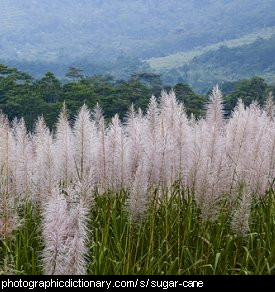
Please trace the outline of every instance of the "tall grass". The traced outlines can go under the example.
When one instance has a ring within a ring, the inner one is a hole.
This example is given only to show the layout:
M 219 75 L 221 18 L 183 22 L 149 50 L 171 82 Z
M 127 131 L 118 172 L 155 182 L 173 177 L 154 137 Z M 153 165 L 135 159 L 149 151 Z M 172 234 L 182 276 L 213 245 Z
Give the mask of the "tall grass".
M 251 229 L 246 238 L 239 237 L 231 230 L 231 210 L 225 201 L 222 206 L 217 222 L 213 223 L 200 220 L 200 211 L 191 197 L 175 188 L 171 197 L 165 197 L 160 205 L 155 199 L 150 203 L 150 210 L 142 222 L 134 223 L 128 219 L 127 213 L 124 207 L 124 201 L 126 196 L 97 198 L 92 215 L 93 221 L 93 243 L 90 248 L 90 262 L 87 273 L 94 274 L 182 274 L 188 275 L 195 274 L 275 274 L 275 259 L 274 226 L 274 194 L 270 193 L 267 201 L 263 201 L 254 206 L 251 221 Z
M 0 273 L 29 274 L 191 274 L 274 274 L 275 262 L 274 226 L 275 126 L 273 97 L 270 95 L 263 109 L 254 103 L 246 109 L 240 100 L 230 119 L 223 119 L 222 92 L 216 86 L 210 96 L 205 118 L 196 121 L 186 116 L 183 104 L 177 102 L 175 94 L 163 92 L 159 102 L 153 96 L 145 114 L 131 108 L 125 122 L 121 122 L 116 114 L 108 126 L 98 105 L 92 113 L 84 104 L 72 125 L 64 105 L 55 131 L 51 132 L 46 126 L 42 118 L 38 119 L 34 133 L 27 133 L 23 120 L 14 121 L 11 126 L 6 117 L 1 116 L 0 121 Z
M 250 226 L 250 230 L 245 238 L 237 236 L 231 226 L 231 208 L 225 200 L 222 204 L 218 220 L 214 223 L 202 221 L 200 217 L 200 212 L 191 196 L 175 187 L 172 196 L 163 198 L 161 203 L 152 198 L 147 216 L 137 223 L 129 219 L 126 203 L 129 194 L 121 193 L 111 197 L 110 194 L 96 195 L 94 204 L 89 216 L 88 250 L 86 255 L 87 267 L 87 274 L 95 275 L 128 274 L 137 275 L 141 274 L 152 275 L 158 274 L 197 275 L 239 274 L 248 275 L 258 274 L 259 275 L 275 275 L 275 199 L 274 192 L 270 191 L 265 199 L 253 203 Z M 10 274 L 42 274 L 42 255 L 43 243 L 41 239 L 41 219 L 33 206 L 28 204 L 21 210 L 24 221 L 20 227 L 9 240 L 1 242 L 0 254 L 2 269 L 1 273 Z

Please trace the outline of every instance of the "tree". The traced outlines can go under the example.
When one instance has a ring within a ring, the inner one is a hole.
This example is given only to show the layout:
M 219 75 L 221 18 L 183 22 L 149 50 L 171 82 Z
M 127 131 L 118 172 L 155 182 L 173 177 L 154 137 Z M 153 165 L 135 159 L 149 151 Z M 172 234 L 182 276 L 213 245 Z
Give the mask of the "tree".
M 225 101 L 225 108 L 226 114 L 230 114 L 230 112 L 234 109 L 237 104 L 238 100 L 241 99 L 243 100 L 245 106 L 246 106 L 250 105 L 253 101 L 257 101 L 262 107 L 264 104 L 268 87 L 263 78 L 258 77 L 254 77 L 254 78 L 247 80 L 242 80 L 238 82 L 235 86 L 234 91 L 230 94 L 226 96 Z
M 81 80 L 83 77 L 84 79 L 83 70 L 81 69 L 76 67 L 70 66 L 65 76 L 69 79 L 73 81 L 74 82 Z
M 55 102 L 60 98 L 62 87 L 61 82 L 57 79 L 53 73 L 49 72 L 47 72 L 42 78 L 35 83 L 35 87 L 37 91 L 47 103 L 51 103 Z
M 139 73 L 134 73 L 131 75 L 130 80 L 136 81 L 141 83 L 151 88 L 152 90 L 154 95 L 159 95 L 163 86 L 161 78 L 161 75 L 153 73 L 143 72 Z
M 184 104 L 187 115 L 188 115 L 194 114 L 195 117 L 199 117 L 199 116 L 203 115 L 205 103 L 207 102 L 207 98 L 205 96 L 197 94 L 193 91 L 189 85 L 183 83 L 179 83 L 173 88 L 176 94 L 177 100 L 184 103 Z M 166 89 L 168 90 L 171 88 L 167 87 Z
M 24 95 L 25 93 L 29 93 L 32 91 L 31 89 L 33 78 L 29 75 L 26 73 L 19 71 L 15 68 L 8 68 L 7 66 L 0 64 L 0 108 L 3 112 L 8 114 L 7 107 L 8 99 L 16 95 Z

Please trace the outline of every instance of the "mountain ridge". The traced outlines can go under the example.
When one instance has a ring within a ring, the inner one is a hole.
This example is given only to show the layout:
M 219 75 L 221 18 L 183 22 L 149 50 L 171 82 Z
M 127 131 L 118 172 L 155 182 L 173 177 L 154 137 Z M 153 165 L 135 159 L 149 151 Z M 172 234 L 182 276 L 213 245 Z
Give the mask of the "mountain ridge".
M 38 61 L 51 61 L 76 60 L 80 57 L 86 57 L 92 60 L 113 60 L 123 55 L 145 59 L 164 56 L 181 51 L 187 51 L 199 46 L 205 46 L 229 39 L 236 38 L 259 29 L 275 25 L 275 0 L 214 0 L 192 0 L 188 1 L 172 0 L 168 2 L 163 0 L 95 0 L 91 1 L 83 0 L 58 0 L 54 1 L 46 0 L 42 1 L 32 0 L 1 0 L 0 7 L 0 43 L 0 59 Z

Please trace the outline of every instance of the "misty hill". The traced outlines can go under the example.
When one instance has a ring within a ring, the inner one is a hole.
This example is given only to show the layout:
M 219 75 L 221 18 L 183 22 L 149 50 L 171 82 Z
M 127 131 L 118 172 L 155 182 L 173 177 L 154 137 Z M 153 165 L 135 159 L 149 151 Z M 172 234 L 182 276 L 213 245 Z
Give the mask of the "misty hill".
M 168 84 L 175 84 L 179 82 L 187 83 L 200 92 L 208 92 L 214 84 L 219 83 L 219 84 L 237 81 L 241 79 L 248 78 L 255 76 L 261 76 L 270 84 L 275 84 L 275 29 L 273 35 L 264 35 L 260 36 L 252 42 L 233 42 L 220 46 L 210 46 L 199 50 L 195 50 L 181 54 L 172 55 L 162 58 L 152 59 L 149 63 L 153 72 L 162 74 L 163 80 Z M 269 36 L 266 38 L 263 36 Z
M 205 46 L 244 35 L 271 26 L 275 26 L 275 0 L 190 0 L 186 1 L 178 0 L 71 0 L 0 0 L 0 59 L 32 61 L 47 61 L 64 63 L 87 58 L 91 61 L 96 60 L 113 60 L 122 56 L 136 57 L 143 59 L 154 57 L 161 57 L 183 51 L 187 51 L 199 46 Z

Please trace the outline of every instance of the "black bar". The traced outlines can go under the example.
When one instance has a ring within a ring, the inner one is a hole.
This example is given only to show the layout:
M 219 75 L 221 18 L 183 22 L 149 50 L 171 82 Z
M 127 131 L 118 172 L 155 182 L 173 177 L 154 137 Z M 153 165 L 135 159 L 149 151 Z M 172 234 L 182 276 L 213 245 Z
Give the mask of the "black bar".
M 0 291 L 7 291 L 10 289 L 24 289 L 32 291 L 46 291 L 58 288 L 94 289 L 96 288 L 108 290 L 115 289 L 121 289 L 125 288 L 129 289 L 158 289 L 162 290 L 173 289 L 198 288 L 202 289 L 204 288 L 208 289 L 213 288 L 224 289 L 222 288 L 230 289 L 245 288 L 243 289 L 268 287 L 274 285 L 274 277 L 270 276 L 0 276 Z

